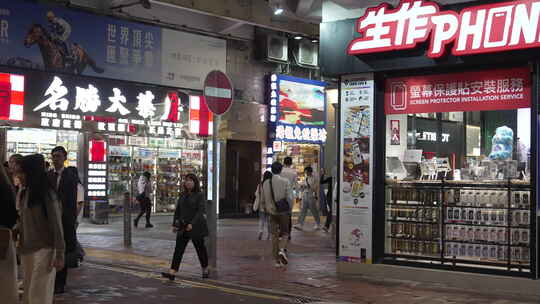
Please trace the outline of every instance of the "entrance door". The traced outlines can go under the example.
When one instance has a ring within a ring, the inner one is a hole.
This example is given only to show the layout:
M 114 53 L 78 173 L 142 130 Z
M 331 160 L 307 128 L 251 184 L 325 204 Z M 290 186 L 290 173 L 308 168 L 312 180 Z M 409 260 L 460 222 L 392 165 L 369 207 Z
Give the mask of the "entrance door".
M 227 216 L 237 216 L 246 215 L 246 211 L 253 202 L 253 196 L 256 190 L 257 185 L 261 178 L 261 146 L 260 142 L 244 141 L 234 141 L 232 140 L 227 142 L 226 184 L 226 193 L 225 202 L 220 205 L 220 214 Z

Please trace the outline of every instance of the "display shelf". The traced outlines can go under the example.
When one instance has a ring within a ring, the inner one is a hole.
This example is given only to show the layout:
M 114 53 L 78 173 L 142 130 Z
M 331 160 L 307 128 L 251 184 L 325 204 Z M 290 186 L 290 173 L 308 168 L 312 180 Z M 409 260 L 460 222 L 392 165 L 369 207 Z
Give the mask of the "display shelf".
M 456 225 L 463 226 L 482 227 L 487 227 L 500 228 L 504 228 L 519 229 L 530 228 L 530 227 L 526 225 L 522 226 L 515 226 L 499 225 L 481 224 L 463 223 L 445 222 L 445 225 Z
M 446 239 L 445 242 L 450 243 L 458 243 L 465 244 L 478 245 L 497 246 L 508 247 L 506 246 L 515 247 L 523 247 L 529 248 L 529 245 L 521 244 L 512 244 L 508 245 L 507 242 L 496 242 L 476 241 L 469 241 L 450 239 Z
M 437 224 L 437 225 L 441 223 L 437 221 L 426 222 L 428 221 L 405 220 L 401 219 L 388 219 L 387 222 L 396 223 L 406 223 L 423 224 L 428 224 L 432 225 Z

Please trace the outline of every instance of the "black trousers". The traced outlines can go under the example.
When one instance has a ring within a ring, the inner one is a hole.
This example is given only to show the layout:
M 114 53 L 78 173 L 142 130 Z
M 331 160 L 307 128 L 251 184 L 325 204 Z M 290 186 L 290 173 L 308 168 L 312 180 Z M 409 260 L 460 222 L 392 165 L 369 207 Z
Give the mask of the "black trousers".
M 78 241 L 77 241 L 75 225 L 76 227 L 76 220 L 74 219 L 63 218 L 62 221 L 64 233 L 64 239 L 66 247 L 65 256 L 67 261 L 68 255 L 72 254 L 76 250 Z M 66 263 L 65 267 L 61 270 L 57 272 L 55 280 L 55 288 L 65 288 L 67 280 L 68 274 L 68 264 Z
M 204 242 L 204 238 L 198 238 L 192 239 L 189 235 L 189 233 L 178 233 L 177 235 L 175 249 L 171 266 L 171 269 L 178 271 L 186 248 L 190 240 L 191 240 L 195 248 L 202 268 L 208 267 L 208 256 L 207 249 Z
M 136 218 L 136 222 L 138 222 L 141 217 L 146 213 L 146 223 L 149 224 L 150 224 L 151 209 L 151 202 L 149 198 L 145 198 L 144 200 L 139 202 L 140 206 L 140 212 L 138 216 Z

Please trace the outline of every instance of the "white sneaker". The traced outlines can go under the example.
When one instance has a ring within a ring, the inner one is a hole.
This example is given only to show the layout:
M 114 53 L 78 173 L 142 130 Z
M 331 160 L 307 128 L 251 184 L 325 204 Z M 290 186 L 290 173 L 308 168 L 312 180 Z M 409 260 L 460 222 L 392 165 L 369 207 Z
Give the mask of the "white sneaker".
M 278 269 L 283 267 L 283 264 L 280 262 L 276 262 L 275 264 L 275 268 L 279 268 Z
M 287 255 L 284 250 L 280 250 L 278 254 L 282 264 L 285 265 L 289 264 L 288 263 L 288 259 Z
M 320 230 L 321 229 L 320 225 L 316 224 L 315 226 L 314 224 L 314 230 Z

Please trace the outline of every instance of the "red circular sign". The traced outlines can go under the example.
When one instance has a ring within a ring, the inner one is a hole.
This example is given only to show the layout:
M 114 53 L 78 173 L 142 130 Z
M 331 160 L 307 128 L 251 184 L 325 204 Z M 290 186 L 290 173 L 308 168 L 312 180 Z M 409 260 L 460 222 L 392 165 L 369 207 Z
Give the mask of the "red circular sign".
M 227 112 L 230 108 L 232 104 L 233 96 L 233 91 L 232 84 L 227 75 L 220 71 L 214 70 L 209 73 L 206 77 L 204 83 L 204 95 L 206 103 L 209 109 L 216 115 L 221 115 Z

